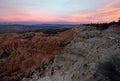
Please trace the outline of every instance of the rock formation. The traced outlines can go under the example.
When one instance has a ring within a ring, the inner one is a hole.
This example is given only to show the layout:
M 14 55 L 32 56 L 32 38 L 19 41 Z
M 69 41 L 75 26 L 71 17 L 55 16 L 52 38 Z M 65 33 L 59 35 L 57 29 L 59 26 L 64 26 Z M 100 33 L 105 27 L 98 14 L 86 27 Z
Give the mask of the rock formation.
M 118 81 L 120 80 L 119 77 L 120 75 L 118 69 L 119 71 L 119 67 L 120 63 L 118 61 L 120 60 L 111 61 L 111 59 L 110 58 L 107 62 L 103 60 L 108 60 L 105 58 L 116 55 L 120 56 L 120 25 L 112 25 L 107 28 L 102 30 L 93 26 L 78 26 L 73 28 L 72 30 L 76 33 L 73 40 L 72 39 L 71 43 L 66 46 L 60 54 L 55 55 L 54 60 L 54 62 L 49 70 L 45 72 L 45 75 L 37 80 L 38 81 Z M 114 63 L 116 68 L 112 67 L 113 66 L 111 62 L 115 62 Z M 115 72 L 110 70 L 110 68 L 114 70 L 115 70 Z M 101 62 L 103 63 L 101 66 Z M 103 74 L 106 73 L 106 75 Z M 112 76 L 111 78 L 109 77 Z
M 120 73 L 115 71 L 119 70 L 119 68 L 116 70 L 116 68 L 113 69 L 112 66 L 117 67 L 117 65 L 117 64 L 120 65 L 118 61 L 120 60 L 120 59 L 112 61 L 109 58 L 107 61 L 107 57 L 110 57 L 116 55 L 120 56 L 120 25 L 109 25 L 111 26 L 105 28 L 103 27 L 97 28 L 99 27 L 91 26 L 80 25 L 76 26 L 71 29 L 63 32 L 60 32 L 52 36 L 47 34 L 41 33 L 37 33 L 33 32 L 20 34 L 12 33 L 0 34 L 0 81 L 52 81 L 114 81 L 119 81 L 118 75 L 119 77 Z M 105 68 L 109 68 L 110 65 L 115 72 L 110 70 L 112 69 L 107 69 Z M 112 65 L 113 63 L 110 62 L 114 62 L 115 65 L 116 63 L 116 66 Z M 108 74 L 109 72 L 113 73 L 109 76 Z M 116 76 L 117 78 L 118 79 L 114 80 Z M 114 76 L 111 79 L 110 76 Z
M 44 68 L 45 64 L 49 63 L 53 56 L 62 50 L 66 43 L 66 38 L 68 41 L 67 43 L 71 41 L 74 34 L 74 32 L 68 30 L 67 33 L 60 33 L 53 36 L 50 36 L 46 34 L 41 33 L 37 33 L 33 32 L 20 34 L 12 33 L 10 33 L 0 34 L 0 81 L 15 81 L 22 80 L 23 77 L 28 78 L 34 74 L 36 72 L 33 72 L 37 70 L 42 67 Z M 62 34 L 66 34 L 67 35 L 62 35 Z M 63 45 L 60 44 L 63 43 Z

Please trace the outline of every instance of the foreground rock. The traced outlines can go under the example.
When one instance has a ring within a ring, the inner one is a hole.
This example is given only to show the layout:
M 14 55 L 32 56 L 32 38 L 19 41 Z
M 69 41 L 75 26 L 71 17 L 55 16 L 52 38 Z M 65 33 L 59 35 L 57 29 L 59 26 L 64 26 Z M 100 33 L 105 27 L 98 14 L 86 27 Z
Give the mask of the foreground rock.
M 62 52 L 54 57 L 54 62 L 50 68 L 45 72 L 45 75 L 39 78 L 38 81 L 110 81 L 108 80 L 112 81 L 113 80 L 108 77 L 105 77 L 100 74 L 101 67 L 100 69 L 99 66 L 100 62 L 104 60 L 108 57 L 112 55 L 120 55 L 120 26 L 118 25 L 112 25 L 114 26 L 110 26 L 108 29 L 102 30 L 96 29 L 96 27 L 83 26 L 79 26 L 72 29 L 76 34 L 74 37 L 74 38 L 70 44 L 66 46 Z M 119 74 L 117 74 L 110 74 L 115 76 Z M 109 69 L 111 67 L 105 67 Z M 114 81 L 118 81 L 120 80 L 116 80 Z M 116 78 L 118 79 L 117 76 Z

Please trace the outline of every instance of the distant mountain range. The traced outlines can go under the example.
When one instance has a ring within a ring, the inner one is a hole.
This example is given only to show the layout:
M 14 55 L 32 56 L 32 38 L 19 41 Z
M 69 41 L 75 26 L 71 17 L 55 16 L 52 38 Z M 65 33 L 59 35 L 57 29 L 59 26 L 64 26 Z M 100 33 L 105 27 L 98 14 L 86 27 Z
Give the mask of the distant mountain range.
M 66 22 L 0 22 L 0 24 L 15 24 L 26 25 L 30 25 L 43 24 L 53 24 L 51 25 L 56 24 L 60 24 L 58 25 L 63 24 L 61 25 L 65 24 L 63 25 L 67 24 L 74 25 L 79 23 Z
M 13 23 L 15 24 L 11 23 L 1 23 L 0 26 L 0 33 L 17 33 L 32 32 L 43 32 L 48 33 L 46 32 L 51 33 L 56 33 L 60 31 L 65 31 L 63 30 L 69 29 L 74 26 L 76 25 L 74 24 L 35 24 L 31 25 L 21 24 L 15 23 L 17 24 Z

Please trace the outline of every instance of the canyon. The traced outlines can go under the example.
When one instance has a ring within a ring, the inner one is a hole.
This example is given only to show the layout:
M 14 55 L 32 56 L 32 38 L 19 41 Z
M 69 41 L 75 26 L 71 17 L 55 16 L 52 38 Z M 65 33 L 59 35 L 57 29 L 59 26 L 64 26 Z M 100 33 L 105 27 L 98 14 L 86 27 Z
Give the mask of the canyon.
M 0 34 L 0 81 L 110 81 L 105 79 L 107 78 L 103 76 L 101 76 L 99 66 L 100 62 L 104 59 L 105 59 L 111 55 L 116 55 L 116 53 L 119 57 L 120 51 L 120 25 L 118 24 L 113 24 L 115 25 L 110 25 L 106 27 L 99 27 L 87 25 L 78 25 L 73 27 L 73 28 L 66 30 L 62 32 L 58 32 L 55 34 L 49 34 L 40 32 L 36 32 L 16 33 L 6 33 Z

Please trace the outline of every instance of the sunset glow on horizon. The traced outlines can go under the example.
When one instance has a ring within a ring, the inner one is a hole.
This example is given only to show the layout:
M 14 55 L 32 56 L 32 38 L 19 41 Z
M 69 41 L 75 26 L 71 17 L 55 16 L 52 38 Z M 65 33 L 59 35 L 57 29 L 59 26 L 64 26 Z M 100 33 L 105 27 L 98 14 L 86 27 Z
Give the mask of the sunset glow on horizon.
M 114 20 L 118 20 L 119 17 L 120 19 L 120 0 L 1 0 L 0 3 L 0 22 L 27 22 L 31 21 L 36 22 L 64 22 L 81 23 L 98 22 L 109 22 Z

